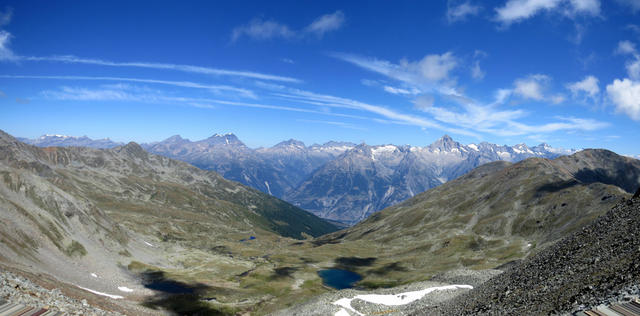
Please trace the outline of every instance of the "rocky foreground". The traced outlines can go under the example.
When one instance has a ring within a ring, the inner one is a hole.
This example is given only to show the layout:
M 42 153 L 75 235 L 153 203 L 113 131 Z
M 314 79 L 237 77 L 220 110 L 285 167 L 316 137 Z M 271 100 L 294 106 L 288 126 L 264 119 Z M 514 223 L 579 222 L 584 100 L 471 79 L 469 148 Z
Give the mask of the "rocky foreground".
M 7 271 L 0 271 L 0 301 L 4 300 L 13 303 L 42 308 L 59 312 L 65 315 L 92 315 L 96 316 L 117 315 L 121 313 L 106 311 L 90 306 L 87 300 L 77 300 L 66 296 L 58 289 L 49 290 L 38 285 L 25 278 Z
M 638 295 L 640 280 L 640 198 L 634 198 L 621 202 L 604 215 L 582 229 L 538 253 L 511 267 L 504 273 L 495 277 L 476 288 L 446 303 L 416 311 L 414 315 L 471 315 L 558 314 L 575 312 L 619 300 L 628 295 Z

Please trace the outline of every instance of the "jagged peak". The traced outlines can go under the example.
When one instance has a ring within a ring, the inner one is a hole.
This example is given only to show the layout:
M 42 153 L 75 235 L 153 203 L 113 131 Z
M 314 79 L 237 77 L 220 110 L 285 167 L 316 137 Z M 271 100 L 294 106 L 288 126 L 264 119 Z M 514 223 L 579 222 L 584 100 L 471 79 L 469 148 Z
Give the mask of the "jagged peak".
M 178 135 L 174 135 L 164 140 L 164 142 L 177 142 L 187 140 Z
M 210 145 L 232 145 L 245 146 L 238 138 L 235 134 L 231 133 L 227 133 L 223 134 L 215 133 L 215 134 L 205 140 L 199 141 Z
M 301 141 L 293 139 L 288 139 L 290 140 L 283 141 L 275 145 L 274 147 L 287 147 L 292 146 L 304 148 L 306 147 L 304 143 Z
M 148 154 L 140 145 L 135 142 L 131 141 L 125 145 L 118 147 L 114 149 L 119 152 L 124 152 L 140 158 L 146 157 Z
M 451 149 L 456 148 L 461 146 L 461 144 L 453 140 L 449 135 L 445 134 L 441 138 L 437 140 L 428 147 L 433 150 L 438 149 L 442 151 L 450 151 Z

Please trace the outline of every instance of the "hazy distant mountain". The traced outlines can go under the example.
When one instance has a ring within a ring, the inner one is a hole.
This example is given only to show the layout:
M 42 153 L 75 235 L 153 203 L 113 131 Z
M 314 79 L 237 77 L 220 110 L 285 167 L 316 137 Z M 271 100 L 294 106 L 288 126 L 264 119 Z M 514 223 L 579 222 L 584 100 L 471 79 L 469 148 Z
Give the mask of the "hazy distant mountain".
M 296 189 L 285 195 L 284 199 L 312 212 L 321 217 L 352 224 L 364 219 L 372 213 L 405 200 L 417 194 L 463 175 L 479 165 L 498 160 L 513 162 L 532 157 L 554 158 L 566 152 L 554 149 L 544 143 L 531 148 L 524 144 L 512 146 L 502 146 L 486 143 L 462 145 L 446 135 L 427 147 L 396 146 L 390 145 L 372 146 L 361 144 L 321 167 Z
M 160 142 L 141 145 L 148 151 L 188 162 L 200 168 L 216 171 L 228 179 L 237 181 L 278 197 L 282 198 L 285 193 L 294 189 L 316 169 L 353 147 L 355 144 L 339 142 L 330 142 L 323 145 L 315 145 L 307 147 L 301 142 L 293 139 L 279 143 L 272 147 L 252 149 L 243 144 L 234 134 L 229 133 L 222 135 L 216 134 L 206 139 L 192 142 L 179 136 L 174 136 Z
M 59 135 L 53 135 L 47 134 L 35 139 L 21 138 L 16 138 L 25 143 L 41 147 L 79 147 L 102 148 L 111 148 L 123 145 L 125 143 L 115 142 L 107 138 L 94 140 L 86 136 L 79 137 L 75 136 Z

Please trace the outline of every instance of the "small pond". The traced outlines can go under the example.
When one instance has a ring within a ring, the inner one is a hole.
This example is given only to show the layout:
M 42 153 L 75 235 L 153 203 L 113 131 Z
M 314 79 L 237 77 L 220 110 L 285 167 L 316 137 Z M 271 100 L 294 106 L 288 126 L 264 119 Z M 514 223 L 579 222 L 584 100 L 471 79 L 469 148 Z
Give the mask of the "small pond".
M 341 289 L 352 288 L 354 284 L 362 279 L 360 275 L 354 272 L 346 270 L 340 269 L 327 269 L 323 270 L 319 270 L 317 273 L 322 279 L 324 285 L 340 290 Z

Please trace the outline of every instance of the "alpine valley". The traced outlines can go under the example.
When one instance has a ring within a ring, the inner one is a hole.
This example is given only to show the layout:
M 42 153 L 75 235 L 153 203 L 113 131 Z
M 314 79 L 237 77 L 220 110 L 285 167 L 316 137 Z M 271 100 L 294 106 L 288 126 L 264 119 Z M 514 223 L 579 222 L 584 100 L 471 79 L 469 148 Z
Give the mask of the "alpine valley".
M 333 169 L 340 175 L 355 170 L 370 177 L 358 180 L 372 188 L 413 157 L 413 169 L 429 174 L 454 177 L 426 181 L 421 185 L 434 186 L 344 229 L 268 194 L 177 160 L 148 152 L 135 142 L 107 149 L 84 147 L 36 147 L 0 132 L 0 201 L 2 220 L 0 227 L 0 265 L 13 273 L 6 279 L 20 286 L 4 298 L 21 301 L 36 286 L 60 289 L 66 297 L 83 299 L 104 311 L 139 315 L 159 313 L 205 315 L 249 313 L 287 315 L 370 314 L 390 311 L 382 299 L 366 301 L 366 297 L 408 297 L 426 289 L 440 294 L 421 296 L 396 306 L 389 314 L 444 313 L 451 309 L 461 313 L 491 313 L 491 297 L 468 288 L 482 286 L 497 289 L 509 269 L 527 269 L 535 259 L 575 241 L 566 240 L 598 221 L 626 221 L 640 202 L 630 197 L 640 185 L 640 161 L 605 150 L 589 149 L 565 155 L 544 145 L 531 148 L 521 145 L 511 147 L 483 144 L 462 146 L 446 136 L 428 147 L 369 146 L 334 142 L 308 147 L 292 140 L 267 149 L 248 149 L 231 134 L 215 136 L 199 143 L 176 138 L 144 147 L 218 160 L 231 173 L 251 180 L 252 172 L 271 167 L 273 177 L 286 168 L 298 169 L 297 177 L 284 175 L 266 182 L 273 183 L 302 183 L 301 187 Z M 622 278 L 580 298 L 578 303 L 594 304 L 611 299 L 616 291 L 632 291 L 633 279 Z M 317 273 L 334 269 L 358 274 L 357 289 L 334 291 Z M 604 242 L 615 242 L 608 234 L 621 234 L 617 228 L 595 227 Z M 576 306 L 560 301 L 539 309 L 568 311 Z M 467 310 L 449 302 L 456 297 L 473 302 Z M 627 266 L 618 260 L 607 273 L 615 275 Z M 510 310 L 520 305 L 495 305 L 495 310 Z M 81 308 L 58 303 L 52 302 L 54 309 Z M 445 310 L 426 308 L 443 302 Z M 579 261 L 563 263 L 570 271 Z M 587 281 L 587 275 L 565 276 Z M 304 181 L 300 169 L 310 173 Z M 525 282 L 536 283 L 535 275 Z M 350 190 L 339 195 L 352 196 Z M 511 302 L 502 298 L 495 303 Z
M 318 216 L 343 225 L 352 225 L 366 218 L 373 213 L 403 201 L 417 194 L 456 178 L 485 163 L 496 161 L 516 162 L 530 157 L 553 158 L 576 151 L 554 148 L 544 143 L 533 147 L 522 144 L 510 146 L 485 143 L 462 145 L 446 135 L 426 147 L 387 145 L 371 145 L 332 141 L 320 145 L 316 144 L 309 146 L 293 139 L 281 142 L 270 148 L 249 148 L 232 133 L 216 134 L 201 141 L 191 141 L 177 135 L 160 142 L 140 145 L 150 152 L 186 162 L 203 169 L 215 171 L 227 179 L 236 181 L 289 202 Z M 25 141 L 36 146 L 83 146 L 97 148 L 109 148 L 119 144 L 108 140 L 91 140 L 85 137 L 78 137 L 55 135 L 44 135 L 39 138 Z

